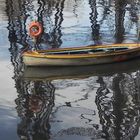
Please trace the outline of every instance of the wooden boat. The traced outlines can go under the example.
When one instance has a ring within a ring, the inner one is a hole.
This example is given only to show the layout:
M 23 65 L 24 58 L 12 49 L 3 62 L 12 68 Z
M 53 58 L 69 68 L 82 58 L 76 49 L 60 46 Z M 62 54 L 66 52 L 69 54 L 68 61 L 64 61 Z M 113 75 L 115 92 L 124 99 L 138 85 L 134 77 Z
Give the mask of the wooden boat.
M 129 73 L 135 72 L 139 70 L 140 70 L 140 58 L 136 58 L 138 59 L 133 59 L 129 61 L 122 62 L 116 63 L 112 63 L 99 65 L 81 66 L 74 66 L 76 67 L 71 66 L 67 67 L 68 66 L 58 67 L 60 66 L 48 67 L 49 66 L 41 67 L 36 67 L 32 66 L 28 67 L 25 67 L 23 74 L 23 78 L 26 80 L 49 80 L 66 79 L 78 79 L 87 78 L 91 76 L 111 76 L 115 74 L 119 74 L 126 73 L 131 74 Z
M 23 62 L 28 66 L 72 66 L 89 65 L 118 62 L 123 61 L 125 61 L 140 56 L 140 44 L 135 44 L 115 44 L 111 45 L 91 46 L 82 47 L 68 48 L 52 49 L 46 50 L 28 51 L 23 53 Z

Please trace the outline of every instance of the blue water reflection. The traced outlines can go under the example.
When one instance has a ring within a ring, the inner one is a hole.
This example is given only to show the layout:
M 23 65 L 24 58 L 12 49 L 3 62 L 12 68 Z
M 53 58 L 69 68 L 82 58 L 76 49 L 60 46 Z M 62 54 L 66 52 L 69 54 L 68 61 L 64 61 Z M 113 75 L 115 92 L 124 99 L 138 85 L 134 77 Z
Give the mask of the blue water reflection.
M 140 11 L 140 1 L 112 0 L 105 1 L 101 0 L 24 0 L 20 1 L 12 0 L 2 0 L 0 16 L 5 20 L 0 20 L 0 30 L 5 32 L 0 37 L 0 53 L 4 61 L 1 60 L 1 72 L 0 76 L 3 82 L 0 87 L 2 92 L 0 100 L 0 110 L 1 118 L 0 123 L 5 127 L 0 127 L 0 139 L 11 140 L 9 139 L 30 140 L 94 140 L 123 140 L 140 139 L 139 134 L 139 123 L 140 119 L 139 106 L 140 102 L 139 98 L 140 88 L 139 84 L 140 76 L 140 59 L 124 63 L 96 66 L 60 68 L 32 68 L 26 69 L 23 65 L 21 56 L 22 52 L 33 48 L 40 49 L 71 47 L 90 45 L 121 43 L 129 43 L 138 42 L 138 38 L 137 33 L 139 24 L 138 19 Z M 28 29 L 29 23 L 33 20 L 37 20 L 43 24 L 43 34 L 38 40 L 35 46 L 33 39 L 29 36 Z

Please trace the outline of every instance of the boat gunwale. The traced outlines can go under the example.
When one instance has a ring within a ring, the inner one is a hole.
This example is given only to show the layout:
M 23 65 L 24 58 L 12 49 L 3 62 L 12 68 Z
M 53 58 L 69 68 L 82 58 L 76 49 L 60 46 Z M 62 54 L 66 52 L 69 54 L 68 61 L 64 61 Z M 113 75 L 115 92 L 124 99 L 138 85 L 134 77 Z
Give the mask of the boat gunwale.
M 128 55 L 128 53 L 136 52 L 136 51 L 140 50 L 140 45 L 135 43 L 136 44 L 132 43 L 134 44 L 116 44 L 110 45 L 94 46 L 90 46 L 73 48 L 64 48 L 66 49 L 62 48 L 53 50 L 40 50 L 36 52 L 32 52 L 30 50 L 30 52 L 28 51 L 23 53 L 23 57 L 29 57 L 40 58 L 57 59 L 75 59 L 80 58 L 78 59 L 83 58 L 95 58 L 111 56 L 120 55 L 124 55 L 124 54 Z M 118 47 L 116 46 L 121 47 L 121 46 L 123 47 L 125 46 L 129 48 L 126 50 L 118 50 L 117 52 L 113 51 L 115 52 L 100 52 L 92 54 L 39 54 L 45 51 L 46 52 L 56 52 L 56 50 L 58 51 L 73 50 L 77 50 L 92 49 L 90 48 L 94 49 L 106 47 L 106 48 L 108 47 L 112 48 L 110 47 Z

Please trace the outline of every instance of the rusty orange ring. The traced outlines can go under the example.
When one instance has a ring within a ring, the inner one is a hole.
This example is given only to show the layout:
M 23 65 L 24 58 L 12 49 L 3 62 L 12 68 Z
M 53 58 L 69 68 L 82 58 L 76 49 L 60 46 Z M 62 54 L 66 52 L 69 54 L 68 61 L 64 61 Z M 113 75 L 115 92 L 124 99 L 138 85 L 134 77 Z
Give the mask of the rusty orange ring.
M 35 21 L 34 21 L 30 23 L 29 28 L 29 33 L 31 37 L 37 37 L 41 35 L 43 31 L 43 27 L 42 26 L 39 22 Z

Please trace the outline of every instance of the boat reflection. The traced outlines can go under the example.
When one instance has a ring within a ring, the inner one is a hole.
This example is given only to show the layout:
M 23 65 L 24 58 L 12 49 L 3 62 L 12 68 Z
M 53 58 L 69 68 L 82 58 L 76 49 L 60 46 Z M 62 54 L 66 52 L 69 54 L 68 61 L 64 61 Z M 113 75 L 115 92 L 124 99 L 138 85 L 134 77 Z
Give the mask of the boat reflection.
M 44 112 L 42 108 L 40 114 L 40 115 L 45 113 L 47 114 L 51 114 L 51 118 L 50 120 L 46 117 L 45 121 L 48 121 L 49 126 L 51 134 L 48 134 L 51 139 L 61 139 L 72 138 L 80 140 L 83 137 L 95 139 L 111 139 L 109 140 L 121 139 L 125 140 L 134 139 L 138 135 L 139 127 L 140 116 L 139 111 L 139 106 L 140 102 L 139 97 L 140 88 L 139 84 L 140 76 L 140 59 L 136 59 L 131 61 L 119 63 L 103 65 L 92 66 L 84 67 L 53 67 L 26 67 L 22 78 L 26 81 L 30 81 L 31 85 L 26 86 L 26 91 L 32 91 L 29 87 L 36 90 L 37 89 L 33 87 L 32 83 L 45 82 L 46 80 L 46 86 L 41 86 L 42 88 L 49 89 L 47 82 L 52 80 L 53 94 L 53 98 L 51 98 L 52 105 L 48 113 Z M 26 104 L 26 108 L 22 109 L 30 111 L 26 114 L 32 114 L 29 112 L 34 112 L 34 107 L 30 107 L 30 103 Z M 39 92 L 35 96 L 30 94 L 30 96 L 33 96 L 33 100 L 37 97 L 40 101 Z M 23 100 L 29 102 L 29 97 Z M 37 109 L 37 111 L 40 107 L 39 103 Z M 34 121 L 34 124 L 38 125 L 38 123 Z M 21 103 L 17 105 L 21 107 Z M 31 123 L 26 123 L 27 126 Z M 47 105 L 46 108 L 50 108 Z M 43 128 L 40 127 L 38 130 Z M 42 122 L 42 119 L 39 121 Z M 36 87 L 40 88 L 40 86 Z
M 44 66 L 39 67 L 33 66 L 25 67 L 23 74 L 25 79 L 40 79 L 52 80 L 59 79 L 75 79 L 80 78 L 78 79 L 86 78 L 92 76 L 112 76 L 115 74 L 126 73 L 130 73 L 139 70 L 140 66 L 140 59 L 138 58 L 136 59 L 134 59 L 124 62 L 115 63 L 98 65 L 88 66 L 68 66 L 62 66 L 44 67 Z

